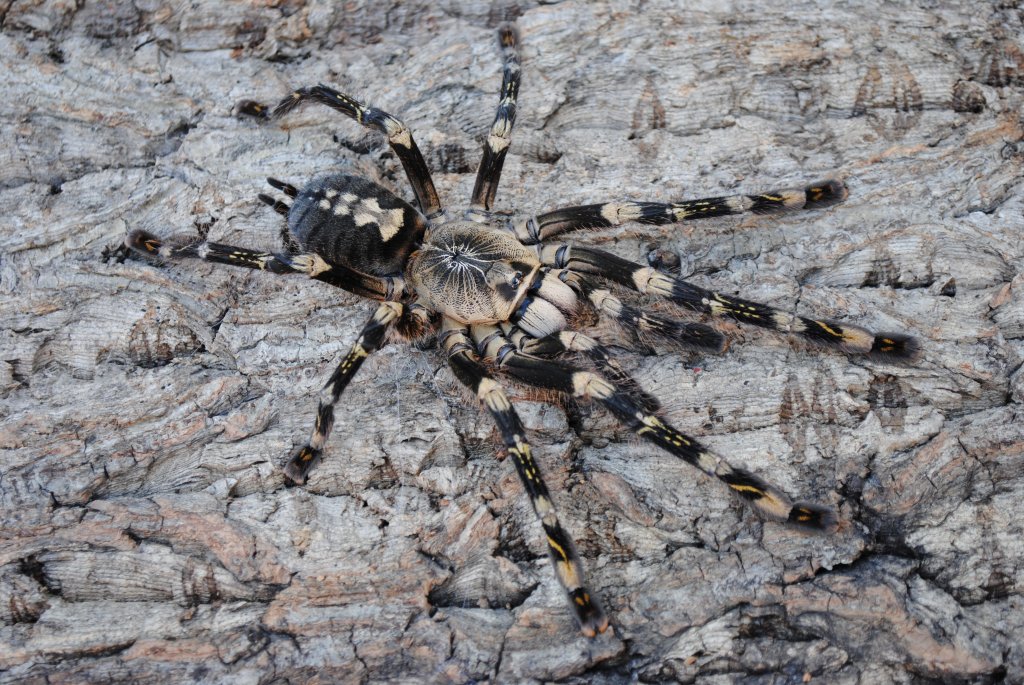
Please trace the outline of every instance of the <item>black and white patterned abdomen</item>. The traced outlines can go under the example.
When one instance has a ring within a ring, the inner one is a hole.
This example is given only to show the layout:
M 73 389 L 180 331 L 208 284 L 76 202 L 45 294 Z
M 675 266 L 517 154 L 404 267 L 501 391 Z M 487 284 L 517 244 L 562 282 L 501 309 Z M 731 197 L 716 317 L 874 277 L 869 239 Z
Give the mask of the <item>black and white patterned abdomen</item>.
M 421 238 L 426 224 L 425 219 L 414 207 L 378 185 L 355 176 L 335 174 L 317 177 L 298 193 L 288 215 L 289 230 L 303 248 L 319 255 L 329 264 L 339 264 L 365 273 L 382 276 L 398 274 Z

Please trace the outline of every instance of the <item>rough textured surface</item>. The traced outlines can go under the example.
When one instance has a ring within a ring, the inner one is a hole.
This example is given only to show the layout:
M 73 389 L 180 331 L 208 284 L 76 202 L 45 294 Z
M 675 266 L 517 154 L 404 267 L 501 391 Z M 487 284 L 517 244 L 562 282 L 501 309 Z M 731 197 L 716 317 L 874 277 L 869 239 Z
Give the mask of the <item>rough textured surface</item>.
M 4 75 L 0 137 L 0 507 L 0 682 L 322 682 L 503 680 L 749 682 L 1024 681 L 1024 546 L 1022 194 L 1022 11 L 1015 3 L 867 3 L 848 13 L 821 3 L 644 3 L 209 2 L 18 0 L 0 3 L 0 54 Z M 919 335 L 926 351 L 918 364 L 899 366 L 802 349 L 783 338 L 732 325 L 729 354 L 703 357 L 664 350 L 621 356 L 678 426 L 802 495 L 838 505 L 843 525 L 832 538 L 807 537 L 755 519 L 716 484 L 634 440 L 599 409 L 520 402 L 544 469 L 615 626 L 593 642 L 575 632 L 512 467 L 499 460 L 491 420 L 465 399 L 436 353 L 392 345 L 370 359 L 356 380 L 324 461 L 306 488 L 285 488 L 278 467 L 308 433 L 318 388 L 367 316 L 369 305 L 326 285 L 202 264 L 105 263 L 101 256 L 133 227 L 278 249 L 280 218 L 254 200 L 268 174 L 297 183 L 329 167 L 355 170 L 411 198 L 397 162 L 380 140 L 324 108 L 307 107 L 279 127 L 238 119 L 232 108 L 246 97 L 271 103 L 297 85 L 330 82 L 400 116 L 413 128 L 448 205 L 465 203 L 501 77 L 493 26 L 516 16 L 523 32 L 521 111 L 498 205 L 519 214 L 611 198 L 673 199 L 788 186 L 840 173 L 852 190 L 848 203 L 827 211 L 590 236 L 621 255 L 641 260 L 654 245 L 680 256 L 682 273 L 700 284 L 796 310 Z

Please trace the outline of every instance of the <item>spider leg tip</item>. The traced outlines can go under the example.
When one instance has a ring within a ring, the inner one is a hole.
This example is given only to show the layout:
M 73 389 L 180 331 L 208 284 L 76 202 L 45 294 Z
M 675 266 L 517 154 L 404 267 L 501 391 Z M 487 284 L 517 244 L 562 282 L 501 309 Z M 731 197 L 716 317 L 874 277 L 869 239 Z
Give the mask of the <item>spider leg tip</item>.
M 296 452 L 285 466 L 283 471 L 287 484 L 300 486 L 306 483 L 309 472 L 318 460 L 321 455 L 321 450 L 305 445 Z
M 126 246 L 139 252 L 150 254 L 156 254 L 159 250 L 163 243 L 157 236 L 147 231 L 140 229 L 135 229 L 126 236 L 124 243 Z
M 821 208 L 831 206 L 845 201 L 849 195 L 848 188 L 843 181 L 836 179 L 828 179 L 808 186 L 805 190 L 805 208 Z
M 500 47 L 514 47 L 518 44 L 519 40 L 518 28 L 514 22 L 506 21 L 498 25 L 497 30 Z
M 588 638 L 594 638 L 598 635 L 606 632 L 609 626 L 609 621 L 606 615 L 597 603 L 587 596 L 587 601 L 583 606 L 578 605 L 574 607 L 577 610 L 576 617 L 579 624 L 581 633 Z
M 269 108 L 265 105 L 254 100 L 248 99 L 239 101 L 235 106 L 234 111 L 235 116 L 239 118 L 248 117 L 259 119 L 264 119 L 269 118 L 270 112 Z
M 887 360 L 912 362 L 918 359 L 923 351 L 917 338 L 906 334 L 894 333 L 880 333 L 875 335 L 869 355 L 878 358 Z
M 585 637 L 593 639 L 607 631 L 609 624 L 608 619 L 602 616 L 600 622 L 582 625 L 581 626 L 581 632 Z
M 788 515 L 787 522 L 792 525 L 814 532 L 827 533 L 833 533 L 838 527 L 838 516 L 833 508 L 813 503 L 798 502 L 793 505 Z

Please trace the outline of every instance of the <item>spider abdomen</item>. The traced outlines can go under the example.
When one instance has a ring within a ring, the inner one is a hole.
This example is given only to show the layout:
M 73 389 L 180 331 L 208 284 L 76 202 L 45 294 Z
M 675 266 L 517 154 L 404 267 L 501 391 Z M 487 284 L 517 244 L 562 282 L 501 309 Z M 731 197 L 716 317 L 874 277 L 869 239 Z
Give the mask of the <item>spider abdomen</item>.
M 427 222 L 413 206 L 371 181 L 347 174 L 331 174 L 317 177 L 298 193 L 288 213 L 289 230 L 303 248 L 319 255 L 329 264 L 342 265 L 365 273 L 382 276 L 398 274 L 422 237 Z

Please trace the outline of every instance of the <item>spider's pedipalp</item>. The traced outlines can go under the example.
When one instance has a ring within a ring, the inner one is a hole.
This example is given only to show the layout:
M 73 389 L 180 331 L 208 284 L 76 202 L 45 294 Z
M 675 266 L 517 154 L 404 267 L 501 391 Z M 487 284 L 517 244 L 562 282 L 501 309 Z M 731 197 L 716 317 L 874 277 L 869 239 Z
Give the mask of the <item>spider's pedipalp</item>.
M 555 243 L 542 245 L 542 262 L 549 266 L 567 269 L 609 280 L 641 293 L 653 294 L 695 311 L 799 336 L 804 340 L 832 347 L 851 354 L 865 354 L 898 361 L 909 361 L 916 358 L 920 348 L 915 338 L 904 334 L 874 333 L 861 327 L 825 319 L 819 320 L 795 315 L 764 304 L 711 291 L 595 248 Z
M 319 404 L 314 427 L 309 441 L 295 452 L 284 468 L 285 477 L 292 483 L 300 485 L 306 482 L 309 471 L 319 459 L 334 423 L 334 407 L 346 387 L 367 357 L 383 345 L 388 328 L 405 313 L 406 309 L 402 304 L 395 302 L 384 302 L 375 311 L 360 333 L 357 339 L 325 385 Z
M 718 216 L 773 213 L 826 207 L 844 201 L 848 195 L 845 184 L 836 180 L 827 180 L 799 189 L 779 190 L 757 195 L 737 195 L 705 198 L 671 203 L 626 201 L 567 207 L 538 214 L 515 226 L 515 234 L 525 244 L 536 244 L 570 231 L 589 228 L 604 228 L 618 226 L 631 222 L 649 225 L 662 225 Z
M 366 127 L 380 132 L 386 135 L 390 146 L 401 162 L 418 201 L 420 210 L 428 219 L 440 214 L 441 204 L 426 163 L 414 140 L 411 132 L 403 122 L 384 111 L 364 105 L 350 96 L 322 84 L 316 86 L 298 89 L 279 103 L 273 111 L 273 117 L 280 117 L 292 110 L 302 102 L 311 100 L 328 106 L 346 115 Z
M 493 205 L 505 158 L 509 147 L 516 114 L 516 107 L 521 75 L 518 51 L 518 32 L 513 24 L 507 23 L 500 26 L 498 30 L 499 44 L 504 56 L 503 78 L 496 115 L 483 148 L 483 155 L 478 170 L 471 201 L 471 208 L 488 212 Z
M 780 489 L 745 469 L 736 467 L 714 453 L 695 439 L 683 434 L 645 409 L 626 392 L 602 376 L 567 364 L 542 359 L 517 352 L 505 355 L 498 364 L 501 370 L 529 385 L 556 390 L 579 398 L 595 400 L 601 403 L 636 434 L 722 482 L 764 517 L 820 532 L 832 532 L 838 523 L 835 513 L 830 507 L 811 503 L 794 502 Z
M 474 392 L 493 417 L 536 515 L 544 529 L 549 555 L 557 577 L 564 589 L 582 633 L 590 638 L 607 630 L 608 620 L 596 598 L 586 587 L 584 569 L 570 536 L 561 525 L 552 499 L 533 456 L 520 419 L 502 387 L 479 361 L 466 327 L 446 317 L 443 324 L 442 345 L 452 369 L 459 381 Z

